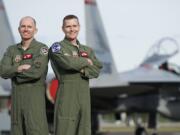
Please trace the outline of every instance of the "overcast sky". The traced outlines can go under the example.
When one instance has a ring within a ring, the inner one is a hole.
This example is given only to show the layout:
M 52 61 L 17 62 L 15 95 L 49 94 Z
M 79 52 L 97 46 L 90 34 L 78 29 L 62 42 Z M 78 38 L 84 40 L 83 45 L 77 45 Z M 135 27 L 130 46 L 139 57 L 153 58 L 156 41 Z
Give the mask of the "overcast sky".
M 175 38 L 180 44 L 180 0 L 97 0 L 98 7 L 103 20 L 104 25 L 113 54 L 117 67 L 119 72 L 128 70 L 133 68 L 139 65 L 146 55 L 147 52 L 151 45 L 155 44 L 160 38 L 169 36 Z M 20 18 L 28 15 L 32 16 L 36 19 L 38 28 L 38 32 L 35 38 L 49 45 L 56 41 L 60 41 L 64 36 L 61 30 L 62 20 L 65 15 L 70 14 L 74 14 L 78 16 L 80 20 L 81 26 L 81 31 L 79 35 L 79 40 L 83 43 L 85 43 L 85 37 L 84 4 L 83 0 L 4 0 L 5 5 L 16 42 L 20 41 L 19 35 L 17 29 Z M 180 55 L 178 55 L 174 58 L 171 61 L 180 65 Z

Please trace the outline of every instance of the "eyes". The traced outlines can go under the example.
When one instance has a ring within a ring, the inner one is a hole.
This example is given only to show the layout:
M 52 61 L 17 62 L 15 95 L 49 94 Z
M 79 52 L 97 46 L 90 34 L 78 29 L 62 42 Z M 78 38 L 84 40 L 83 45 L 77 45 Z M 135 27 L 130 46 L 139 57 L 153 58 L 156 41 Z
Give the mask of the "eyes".
M 77 25 L 66 25 L 65 28 L 77 28 L 79 26 Z
M 20 28 L 22 29 L 26 28 L 31 29 L 34 27 L 30 25 L 21 25 Z

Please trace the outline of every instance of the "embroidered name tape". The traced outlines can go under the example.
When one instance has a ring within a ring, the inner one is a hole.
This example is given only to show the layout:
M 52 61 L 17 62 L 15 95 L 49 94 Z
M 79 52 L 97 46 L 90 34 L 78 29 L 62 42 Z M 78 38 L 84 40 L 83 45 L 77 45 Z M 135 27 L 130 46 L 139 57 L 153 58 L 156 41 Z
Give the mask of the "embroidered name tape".
M 80 56 L 82 57 L 86 57 L 87 58 L 88 57 L 88 53 L 86 52 L 80 52 Z
M 26 59 L 32 59 L 32 54 L 24 54 L 23 57 L 24 61 Z

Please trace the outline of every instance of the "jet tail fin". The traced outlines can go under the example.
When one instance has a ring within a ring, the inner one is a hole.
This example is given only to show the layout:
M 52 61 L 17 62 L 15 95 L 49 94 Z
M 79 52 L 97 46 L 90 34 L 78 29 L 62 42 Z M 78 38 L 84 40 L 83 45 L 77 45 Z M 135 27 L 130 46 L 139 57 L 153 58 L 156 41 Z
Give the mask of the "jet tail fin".
M 2 0 L 0 0 L 0 60 L 2 59 L 3 55 L 6 50 L 8 46 L 14 44 L 14 40 L 13 36 L 8 20 L 5 8 Z M 8 81 L 1 78 L 0 79 L 0 96 L 8 96 L 10 94 L 11 88 L 10 80 L 8 80 Z
M 102 74 L 112 74 L 117 72 L 110 48 L 109 49 L 109 44 L 107 38 L 103 25 L 100 14 L 98 9 L 97 4 L 95 0 L 85 0 L 85 12 L 86 30 L 86 37 L 87 45 L 93 48 L 97 56 L 103 64 Z
M 0 0 L 0 19 L 1 17 L 0 22 L 0 49 L 1 47 L 0 52 L 0 58 L 1 60 L 2 56 L 4 53 L 7 47 L 8 46 L 14 43 L 14 40 L 12 32 L 10 28 L 10 27 L 7 16 L 4 5 L 2 0 Z

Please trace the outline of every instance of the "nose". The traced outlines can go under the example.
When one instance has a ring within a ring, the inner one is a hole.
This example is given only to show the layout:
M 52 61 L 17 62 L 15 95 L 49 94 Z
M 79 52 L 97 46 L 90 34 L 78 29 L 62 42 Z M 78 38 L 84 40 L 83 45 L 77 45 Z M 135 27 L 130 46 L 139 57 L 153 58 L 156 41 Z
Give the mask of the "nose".
M 70 27 L 70 31 L 73 31 L 73 27 Z
M 28 27 L 24 27 L 24 30 L 27 31 L 28 29 Z

